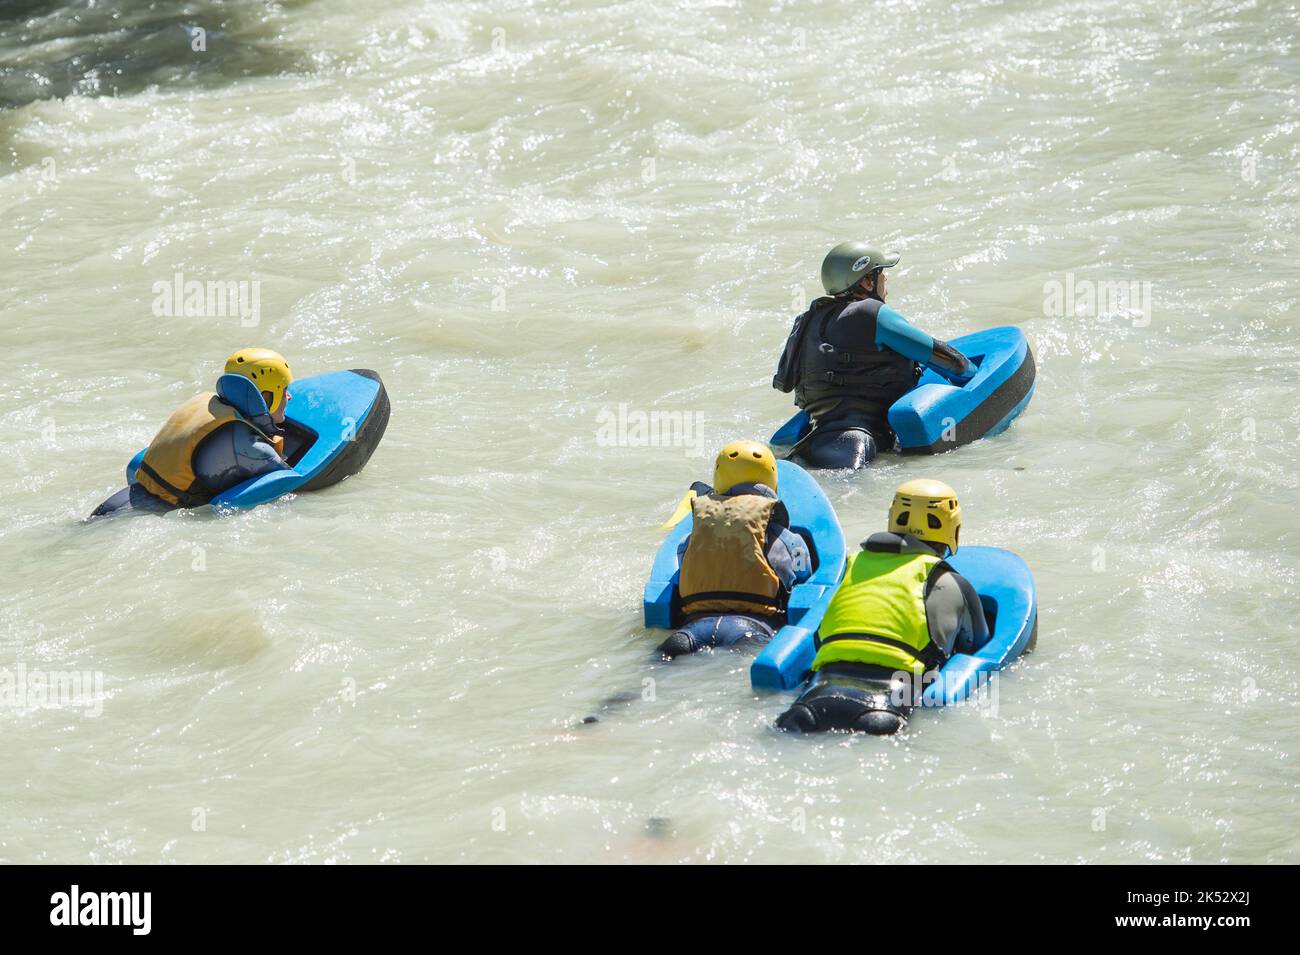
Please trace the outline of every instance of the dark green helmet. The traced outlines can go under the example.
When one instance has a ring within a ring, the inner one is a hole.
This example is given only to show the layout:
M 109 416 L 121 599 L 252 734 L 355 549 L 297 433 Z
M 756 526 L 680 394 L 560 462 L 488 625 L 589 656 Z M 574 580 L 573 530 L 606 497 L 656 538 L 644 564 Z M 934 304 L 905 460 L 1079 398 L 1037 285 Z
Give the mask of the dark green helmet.
M 883 252 L 861 241 L 847 241 L 838 245 L 829 252 L 822 263 L 821 277 L 824 288 L 829 295 L 835 296 L 847 291 L 869 274 L 879 269 L 892 267 L 898 263 L 900 254 L 890 251 Z

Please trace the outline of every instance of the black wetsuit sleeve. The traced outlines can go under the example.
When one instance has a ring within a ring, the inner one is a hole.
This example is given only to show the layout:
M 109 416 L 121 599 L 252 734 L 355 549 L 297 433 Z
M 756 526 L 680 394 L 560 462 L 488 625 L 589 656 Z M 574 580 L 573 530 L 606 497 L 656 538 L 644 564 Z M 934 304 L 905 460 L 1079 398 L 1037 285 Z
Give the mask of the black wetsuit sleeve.
M 975 371 L 974 367 L 968 359 L 958 350 L 946 342 L 934 338 L 931 357 L 924 363 L 929 367 L 948 378 L 959 383 L 967 382 Z
M 946 564 L 940 563 L 932 573 L 924 599 L 927 621 L 931 640 L 946 658 L 955 653 L 970 653 L 982 646 L 988 639 L 987 625 L 977 593 L 969 583 Z
M 968 580 L 953 570 L 949 573 L 959 586 L 966 609 L 969 626 L 961 631 L 955 650 L 961 653 L 973 653 L 982 647 L 988 640 L 990 636 L 986 617 L 978 594 Z

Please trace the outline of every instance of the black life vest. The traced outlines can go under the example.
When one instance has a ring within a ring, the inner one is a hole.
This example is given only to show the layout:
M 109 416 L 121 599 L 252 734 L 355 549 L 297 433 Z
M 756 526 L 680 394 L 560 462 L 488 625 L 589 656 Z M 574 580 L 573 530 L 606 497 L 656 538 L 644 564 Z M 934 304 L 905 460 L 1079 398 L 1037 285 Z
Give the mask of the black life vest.
M 876 347 L 876 316 L 882 303 L 875 299 L 857 300 L 824 297 L 815 300 L 806 312 L 796 318 L 772 384 L 780 391 L 795 393 L 796 404 L 810 413 L 816 425 L 830 419 L 863 417 L 872 429 L 888 432 L 887 412 L 890 406 L 916 384 L 920 369 L 913 361 L 893 351 Z M 852 348 L 831 331 L 831 325 L 850 305 L 859 305 L 856 318 L 867 324 L 856 337 L 861 344 Z

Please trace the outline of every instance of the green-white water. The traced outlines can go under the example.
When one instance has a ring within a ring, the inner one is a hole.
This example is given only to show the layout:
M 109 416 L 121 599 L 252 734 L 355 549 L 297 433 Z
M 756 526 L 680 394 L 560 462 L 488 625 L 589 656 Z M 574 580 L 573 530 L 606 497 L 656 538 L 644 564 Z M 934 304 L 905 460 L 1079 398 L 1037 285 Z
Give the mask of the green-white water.
M 0 862 L 488 861 L 1297 862 L 1297 554 L 1300 544 L 1296 321 L 1300 256 L 1300 13 L 1295 2 L 881 2 L 865 14 L 835 3 L 394 2 L 188 3 L 175 11 L 22 1 L 0 12 L 0 587 L 0 670 L 100 673 L 103 691 L 60 706 L 0 705 Z M 962 494 L 965 541 L 1014 548 L 1037 574 L 1040 645 L 1000 681 L 997 711 L 921 712 L 899 739 L 786 739 L 771 724 L 790 698 L 751 692 L 745 654 L 721 653 L 652 667 L 639 601 L 663 517 L 727 439 L 766 436 L 791 410 L 768 382 L 791 318 L 813 293 L 825 249 L 854 236 L 901 249 L 890 302 L 936 337 L 1009 323 L 1025 328 L 1039 361 L 1034 404 L 1007 434 L 934 459 L 886 458 L 868 474 L 821 478 L 852 540 L 879 528 L 895 484 L 913 475 L 943 477 Z M 356 366 L 378 369 L 394 401 L 389 433 L 364 472 L 334 489 L 223 518 L 194 513 L 79 524 L 122 480 L 122 467 L 178 403 L 212 384 L 226 353 L 252 343 L 283 350 L 299 375 Z M 176 275 L 260 284 L 258 326 L 232 316 L 155 317 L 153 287 Z M 687 413 L 702 426 L 702 448 L 613 446 L 599 439 L 601 413 Z M 1046 289 L 1063 283 L 1138 282 L 1151 307 L 1049 315 Z

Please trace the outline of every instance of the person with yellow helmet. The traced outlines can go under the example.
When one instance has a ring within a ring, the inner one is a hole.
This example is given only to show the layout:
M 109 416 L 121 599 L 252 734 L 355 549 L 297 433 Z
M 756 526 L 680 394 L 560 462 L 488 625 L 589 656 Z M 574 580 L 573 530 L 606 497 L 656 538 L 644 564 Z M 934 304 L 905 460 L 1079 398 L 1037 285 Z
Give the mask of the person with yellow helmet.
M 715 462 L 713 486 L 696 485 L 698 492 L 691 502 L 692 533 L 681 543 L 678 591 L 685 622 L 658 647 L 663 657 L 670 658 L 709 647 L 731 646 L 743 642 L 764 642 L 773 636 L 784 612 L 784 601 L 794 584 L 807 579 L 811 572 L 811 555 L 806 541 L 789 528 L 789 515 L 778 497 L 777 462 L 768 446 L 754 441 L 734 441 L 722 449 Z
M 284 459 L 284 421 L 293 378 L 286 360 L 277 352 L 263 348 L 246 348 L 231 354 L 214 392 L 203 392 L 183 404 L 167 420 L 147 448 L 133 483 L 103 502 L 91 516 L 96 517 L 129 509 L 160 511 L 201 506 L 220 493 L 251 478 L 290 466 Z
M 814 428 L 797 446 L 792 456 L 814 468 L 861 468 L 871 463 L 879 450 L 892 450 L 896 441 L 886 416 L 891 405 L 917 384 L 920 364 L 958 384 L 967 382 L 976 369 L 960 351 L 912 326 L 900 313 L 885 303 L 887 288 L 885 271 L 900 261 L 898 252 L 882 251 L 863 242 L 851 241 L 838 244 L 824 259 L 820 276 L 827 296 L 817 298 L 795 319 L 772 384 L 783 393 L 794 392 L 797 406 L 810 414 Z
M 849 557 L 843 577 L 818 627 L 812 678 L 795 703 L 777 720 L 780 728 L 798 732 L 853 730 L 882 735 L 898 732 L 923 684 L 925 674 L 941 667 L 954 652 L 973 653 L 989 639 L 988 625 L 978 596 L 971 584 L 944 561 L 958 549 L 963 515 L 955 491 L 942 481 L 921 479 L 907 482 L 897 489 L 889 513 L 889 531 L 870 535 L 859 552 Z

